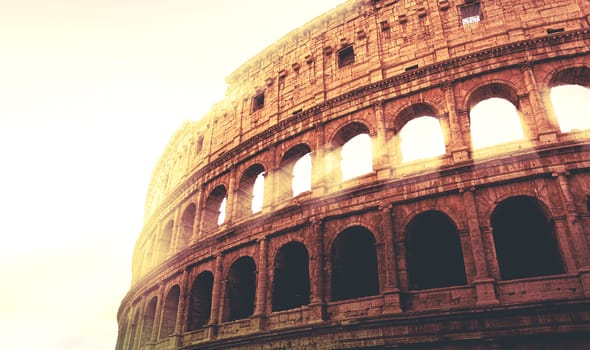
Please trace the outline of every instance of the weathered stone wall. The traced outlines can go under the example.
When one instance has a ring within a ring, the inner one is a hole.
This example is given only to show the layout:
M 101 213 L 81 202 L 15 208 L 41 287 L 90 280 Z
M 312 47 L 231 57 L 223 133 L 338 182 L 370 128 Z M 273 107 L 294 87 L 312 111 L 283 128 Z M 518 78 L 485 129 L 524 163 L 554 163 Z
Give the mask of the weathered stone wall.
M 548 94 L 558 82 L 590 86 L 590 5 L 586 0 L 525 1 L 350 1 L 293 32 L 243 65 L 228 78 L 228 96 L 199 121 L 185 124 L 172 138 L 152 176 L 146 204 L 146 220 L 133 257 L 133 286 L 120 306 L 118 349 L 277 348 L 326 349 L 347 348 L 470 349 L 535 348 L 540 344 L 552 344 L 557 348 L 586 348 L 590 330 L 590 254 L 590 131 L 561 132 Z M 498 209 L 515 198 L 534 201 L 545 218 L 559 262 L 559 273 L 543 273 L 523 278 L 502 278 L 493 220 Z M 415 274 L 410 233 L 425 213 L 436 213 L 453 225 L 462 257 L 465 282 L 437 288 L 416 288 L 410 275 Z M 351 299 L 333 300 L 339 241 L 347 231 L 360 229 L 372 236 L 379 291 Z M 490 97 L 503 97 L 517 108 L 525 139 L 482 149 L 472 148 L 470 110 L 476 103 Z M 307 250 L 310 291 L 308 303 L 285 311 L 272 311 L 277 255 L 290 242 L 300 242 Z M 407 162 L 402 161 L 399 132 L 409 121 L 426 114 L 439 120 L 446 152 L 430 159 Z M 241 257 L 250 257 L 256 264 L 255 303 L 251 317 L 228 321 L 230 270 Z M 355 134 L 366 132 L 371 138 L 373 171 L 342 182 L 338 163 L 340 146 Z M 312 189 L 294 197 L 285 194 L 285 158 L 300 146 L 312 151 Z M 188 330 L 187 323 L 193 282 L 202 271 L 214 275 L 209 321 L 203 328 Z M 265 176 L 264 202 L 261 213 L 243 213 L 250 169 L 263 169 Z M 221 188 L 227 192 L 226 220 L 220 226 L 203 223 L 213 214 L 207 200 Z M 480 22 L 462 25 L 461 8 L 480 4 Z M 342 64 L 350 47 L 354 52 L 353 63 Z M 156 298 L 155 312 L 147 307 Z

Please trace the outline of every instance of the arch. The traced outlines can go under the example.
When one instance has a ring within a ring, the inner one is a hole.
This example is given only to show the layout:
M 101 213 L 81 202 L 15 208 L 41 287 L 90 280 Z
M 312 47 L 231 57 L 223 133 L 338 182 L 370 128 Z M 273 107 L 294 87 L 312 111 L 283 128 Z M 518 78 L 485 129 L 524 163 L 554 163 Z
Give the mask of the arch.
M 155 295 L 150 301 L 146 309 L 143 320 L 143 325 L 141 334 L 140 347 L 146 344 L 150 341 L 155 319 L 155 315 L 156 311 L 158 298 Z
M 159 250 L 159 260 L 161 260 L 170 253 L 171 244 L 174 228 L 174 220 L 169 220 L 166 225 L 162 231 L 160 238 L 159 247 L 158 252 Z
M 555 237 L 553 224 L 543 207 L 536 198 L 528 196 L 513 196 L 504 200 L 497 205 L 491 215 L 490 219 L 498 264 L 500 271 L 501 278 L 505 280 L 559 274 L 564 272 Z
M 519 104 L 517 92 L 513 87 L 505 83 L 494 82 L 477 88 L 469 95 L 468 99 L 471 139 L 473 149 L 477 149 L 501 144 L 524 139 L 524 135 L 522 119 L 519 113 Z
M 248 256 L 243 256 L 233 263 L 228 271 L 225 292 L 225 300 L 224 321 L 231 321 L 246 318 L 252 315 L 254 310 L 255 293 L 256 289 L 256 265 L 253 259 Z
M 590 129 L 590 113 L 588 112 L 590 108 L 590 69 L 584 66 L 564 69 L 554 73 L 549 83 L 550 89 L 550 101 L 561 131 L 568 132 L 575 130 L 581 130 Z
M 335 151 L 335 155 L 339 157 L 341 180 L 346 180 L 369 173 L 373 171 L 372 156 L 372 150 L 371 139 L 368 127 L 360 122 L 352 122 L 341 128 L 335 135 L 332 140 L 332 145 Z
M 224 222 L 226 209 L 224 204 L 227 202 L 227 191 L 224 185 L 219 185 L 213 189 L 207 198 L 203 212 L 203 228 L 205 232 L 209 232 L 213 230 L 217 227 Z
M 240 180 L 237 193 L 237 210 L 236 214 L 241 217 L 258 212 L 262 209 L 264 193 L 264 182 L 265 168 L 260 164 L 255 164 L 247 168 L 244 172 Z
M 301 242 L 290 242 L 281 247 L 275 257 L 274 264 L 274 275 L 272 290 L 272 311 L 281 311 L 295 308 L 309 304 L 310 298 L 309 257 L 306 247 Z
M 277 188 L 279 199 L 291 198 L 303 192 L 311 190 L 311 178 L 312 174 L 311 159 L 311 148 L 305 144 L 299 144 L 288 150 L 283 156 L 279 166 L 277 182 Z
M 331 264 L 332 270 L 331 287 L 332 300 L 336 301 L 375 295 L 379 295 L 379 287 L 377 257 L 374 235 L 367 229 L 361 226 L 355 226 L 346 229 L 337 236 L 332 245 L 331 252 Z
M 192 202 L 184 211 L 181 217 L 181 229 L 178 247 L 186 247 L 189 243 L 191 237 L 193 233 L 195 221 L 196 211 L 196 205 Z
M 187 330 L 191 331 L 201 328 L 209 322 L 212 303 L 212 294 L 214 278 L 213 273 L 209 271 L 204 271 L 197 276 L 192 285 L 189 298 L 189 306 L 187 324 Z
M 434 210 L 430 210 L 416 215 L 405 228 L 406 260 L 409 289 L 418 290 L 463 285 L 467 283 L 463 255 L 459 237 L 455 223 L 445 213 Z
M 402 158 L 402 162 L 405 162 L 445 155 L 446 151 L 443 131 L 439 121 L 435 116 L 425 114 L 409 121 L 403 126 L 399 133 L 400 141 L 400 151 Z
M 175 329 L 179 301 L 180 293 L 180 288 L 178 285 L 174 285 L 169 291 L 165 300 L 164 305 L 162 317 L 160 332 L 160 338 L 168 337 L 174 333 Z

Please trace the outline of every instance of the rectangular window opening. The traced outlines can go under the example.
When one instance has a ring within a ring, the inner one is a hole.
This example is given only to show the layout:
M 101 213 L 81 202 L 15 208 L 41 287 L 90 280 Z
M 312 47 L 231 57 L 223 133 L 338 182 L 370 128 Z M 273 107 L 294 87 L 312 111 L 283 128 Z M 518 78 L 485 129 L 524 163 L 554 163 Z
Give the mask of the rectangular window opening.
M 265 99 L 264 92 L 263 92 L 256 95 L 252 98 L 252 111 L 254 112 L 263 108 L 264 106 Z
M 480 2 L 474 2 L 472 3 L 466 4 L 460 7 L 462 21 L 462 25 L 464 26 L 475 23 L 480 22 L 482 18 L 480 10 Z
M 355 59 L 353 46 L 349 46 L 342 49 L 338 52 L 338 67 L 340 68 L 353 64 Z

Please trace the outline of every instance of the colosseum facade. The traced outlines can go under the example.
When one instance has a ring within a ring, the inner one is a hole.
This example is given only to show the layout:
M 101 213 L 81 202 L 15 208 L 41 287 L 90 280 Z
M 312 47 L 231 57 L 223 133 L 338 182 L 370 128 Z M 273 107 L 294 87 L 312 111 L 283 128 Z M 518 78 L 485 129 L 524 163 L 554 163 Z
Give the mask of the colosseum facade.
M 245 63 L 228 78 L 227 97 L 198 122 L 186 122 L 171 138 L 152 175 L 145 207 L 145 222 L 133 255 L 133 282 L 119 309 L 117 349 L 581 349 L 590 348 L 590 133 L 587 124 L 565 126 L 567 114 L 559 112 L 572 104 L 590 119 L 590 97 L 561 103 L 552 94 L 563 86 L 585 93 L 590 85 L 590 2 L 586 0 L 350 0 L 296 30 Z M 501 136 L 509 129 L 517 136 Z M 475 109 L 489 110 L 476 116 Z

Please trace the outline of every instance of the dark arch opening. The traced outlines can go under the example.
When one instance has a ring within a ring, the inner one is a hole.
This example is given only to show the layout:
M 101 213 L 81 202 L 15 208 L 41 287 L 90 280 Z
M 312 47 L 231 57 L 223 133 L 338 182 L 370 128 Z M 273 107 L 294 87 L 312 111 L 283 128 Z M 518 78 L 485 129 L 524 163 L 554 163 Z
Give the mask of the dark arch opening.
M 174 333 L 178 308 L 179 299 L 180 293 L 180 288 L 177 284 L 170 289 L 165 300 L 161 326 L 160 333 L 160 337 L 166 337 L 171 335 Z
M 170 251 L 173 232 L 174 225 L 174 221 L 170 220 L 166 225 L 163 230 L 160 238 L 159 251 L 159 260 L 161 261 L 166 256 L 167 256 Z
M 332 300 L 336 301 L 375 295 L 379 295 L 378 267 L 375 240 L 371 232 L 365 228 L 361 227 L 352 227 L 345 230 L 337 236 L 332 246 L 331 254 L 332 270 Z
M 501 278 L 505 280 L 559 274 L 564 272 L 555 238 L 553 225 L 536 198 L 525 196 L 515 196 L 502 201 L 494 210 L 491 216 L 491 222 L 496 252 Z
M 255 293 L 256 289 L 256 266 L 254 260 L 249 257 L 241 257 L 232 264 L 228 273 L 226 287 L 226 309 L 224 313 L 224 321 L 231 321 L 246 318 L 252 315 L 254 310 Z
M 192 235 L 195 221 L 196 210 L 196 206 L 193 202 L 184 210 L 181 220 L 181 242 L 180 246 L 183 247 L 187 246 L 189 242 Z
M 464 262 L 459 236 L 455 224 L 446 214 L 438 211 L 428 211 L 418 215 L 410 221 L 406 229 L 406 252 L 408 280 L 410 289 L 417 290 L 463 285 L 467 283 Z
M 203 226 L 206 233 L 212 231 L 219 226 L 220 218 L 221 214 L 225 218 L 225 212 L 221 212 L 226 210 L 222 206 L 222 202 L 226 199 L 227 193 L 226 188 L 222 185 L 215 188 L 209 195 L 206 201 L 204 209 L 203 218 Z
M 273 297 L 272 300 L 272 311 L 281 311 L 295 308 L 309 304 L 310 296 L 310 282 L 309 278 L 308 253 L 304 245 L 298 242 L 291 242 L 281 247 L 276 255 L 274 263 Z
M 193 283 L 190 294 L 187 327 L 189 331 L 200 329 L 209 322 L 211 308 L 213 283 L 214 277 L 212 273 L 208 271 L 206 271 L 199 274 Z
M 157 304 L 157 297 L 153 297 L 150 301 L 146 310 L 143 321 L 142 334 L 140 345 L 144 345 L 150 340 L 153 329 Z

